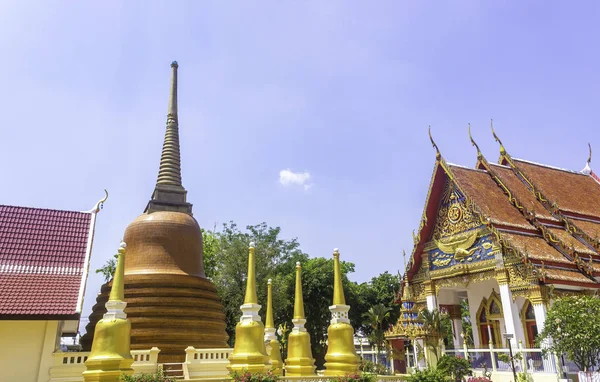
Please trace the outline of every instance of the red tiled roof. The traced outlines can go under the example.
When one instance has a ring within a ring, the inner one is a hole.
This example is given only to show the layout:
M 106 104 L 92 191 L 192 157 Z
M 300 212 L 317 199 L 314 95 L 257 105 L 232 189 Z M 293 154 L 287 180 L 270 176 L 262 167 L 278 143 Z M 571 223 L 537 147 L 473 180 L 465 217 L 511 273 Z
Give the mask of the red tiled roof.
M 490 163 L 491 169 L 500 179 L 500 180 L 510 191 L 524 206 L 528 210 L 535 213 L 536 217 L 544 220 L 557 221 L 538 200 L 535 196 L 515 174 L 510 167 Z
M 536 230 L 510 202 L 508 198 L 486 171 L 465 168 L 453 165 L 449 165 L 457 183 L 467 196 L 473 200 L 477 206 L 483 210 L 482 212 L 488 216 L 494 224 L 532 230 Z
M 521 169 L 525 174 L 534 184 L 540 188 L 547 198 L 552 202 L 556 202 L 562 211 L 600 218 L 600 204 L 597 202 L 600 197 L 600 185 L 593 177 L 584 174 L 533 163 L 517 159 L 513 159 L 518 169 Z
M 85 280 L 84 273 L 88 241 L 92 219 L 91 213 L 8 206 L 0 205 L 0 318 L 10 316 L 30 316 L 35 319 L 41 316 L 77 315 L 80 308 L 77 303 L 81 286 Z

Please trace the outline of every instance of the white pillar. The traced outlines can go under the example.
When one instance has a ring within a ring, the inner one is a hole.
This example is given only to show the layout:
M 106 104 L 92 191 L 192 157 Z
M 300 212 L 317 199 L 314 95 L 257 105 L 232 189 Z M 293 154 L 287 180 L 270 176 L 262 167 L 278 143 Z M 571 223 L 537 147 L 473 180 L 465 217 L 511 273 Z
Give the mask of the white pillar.
M 538 333 L 541 333 L 543 330 L 546 318 L 547 312 L 546 305 L 540 301 L 536 301 L 532 304 L 534 311 L 536 323 Z M 549 355 L 548 357 L 543 359 L 543 364 L 544 372 L 557 372 L 562 375 L 558 367 L 556 367 L 555 360 L 553 356 Z M 542 348 L 545 348 L 549 346 L 549 342 L 545 341 L 541 345 Z
M 454 318 L 452 321 L 453 326 L 454 330 L 455 346 L 453 346 L 457 349 L 462 347 L 464 342 L 464 338 L 461 336 L 462 332 L 462 318 Z
M 427 297 L 426 295 L 427 307 L 427 309 L 430 311 L 434 311 L 432 310 L 437 309 L 437 299 L 435 295 L 428 295 Z
M 540 302 L 541 303 L 532 303 L 533 308 L 535 315 L 536 324 L 538 333 L 541 333 L 543 330 L 547 312 L 546 307 L 544 304 Z
M 511 347 L 516 347 L 519 340 L 524 341 L 524 334 L 517 307 L 516 306 L 512 299 L 512 294 L 507 283 L 499 285 L 501 301 L 503 310 L 503 315 L 506 333 L 514 335 L 511 341 Z

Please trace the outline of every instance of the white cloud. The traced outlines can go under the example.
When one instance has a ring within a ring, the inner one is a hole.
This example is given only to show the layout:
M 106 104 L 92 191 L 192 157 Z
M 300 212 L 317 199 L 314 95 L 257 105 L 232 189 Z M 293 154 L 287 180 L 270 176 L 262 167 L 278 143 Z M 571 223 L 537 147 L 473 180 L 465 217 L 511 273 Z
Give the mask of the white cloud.
M 279 176 L 279 182 L 281 185 L 286 187 L 298 185 L 299 186 L 303 186 L 304 190 L 307 190 L 311 188 L 313 184 L 309 183 L 311 175 L 308 171 L 300 172 L 294 172 L 290 169 L 285 169 L 280 171 Z

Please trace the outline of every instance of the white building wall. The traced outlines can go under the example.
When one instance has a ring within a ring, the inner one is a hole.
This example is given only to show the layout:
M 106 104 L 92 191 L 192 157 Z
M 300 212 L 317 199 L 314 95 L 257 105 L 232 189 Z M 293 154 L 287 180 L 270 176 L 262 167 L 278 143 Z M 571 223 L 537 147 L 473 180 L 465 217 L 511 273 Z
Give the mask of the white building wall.
M 37 321 L 1 320 L 0 325 L 0 381 L 41 382 L 46 382 L 49 378 L 49 370 L 53 363 L 53 353 L 56 346 L 59 327 L 59 321 Z

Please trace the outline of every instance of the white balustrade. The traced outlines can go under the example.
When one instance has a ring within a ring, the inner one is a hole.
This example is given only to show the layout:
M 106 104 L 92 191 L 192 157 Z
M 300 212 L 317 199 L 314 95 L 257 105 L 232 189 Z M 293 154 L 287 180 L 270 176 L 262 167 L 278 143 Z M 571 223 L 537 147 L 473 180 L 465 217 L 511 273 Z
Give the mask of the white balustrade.
M 185 349 L 186 355 L 186 360 L 183 365 L 184 375 L 185 379 L 198 378 L 216 378 L 227 377 L 229 373 L 227 367 L 229 364 L 229 357 L 233 352 L 233 348 L 197 349 L 191 346 L 190 346 Z
M 91 352 L 54 352 L 54 363 L 49 372 L 50 376 L 49 382 L 83 382 L 82 373 L 86 370 L 85 363 Z M 135 350 L 130 352 L 134 361 L 132 365 L 135 374 L 146 373 L 155 373 L 158 368 L 157 360 L 160 350 L 154 346 L 151 350 Z

